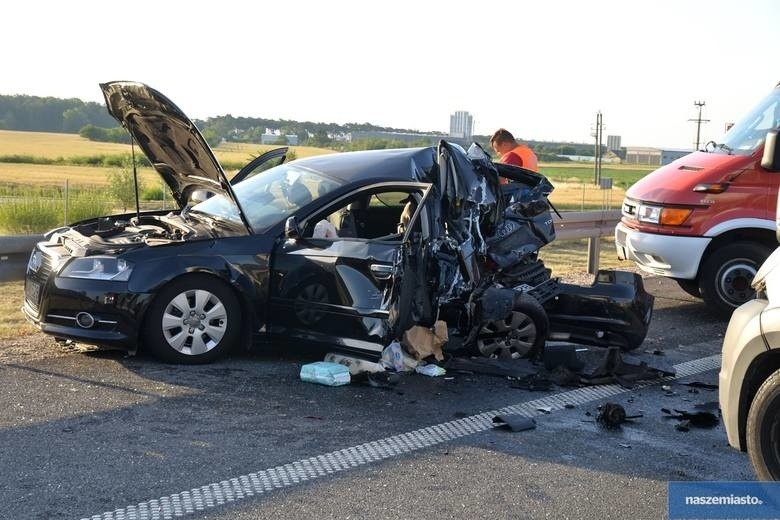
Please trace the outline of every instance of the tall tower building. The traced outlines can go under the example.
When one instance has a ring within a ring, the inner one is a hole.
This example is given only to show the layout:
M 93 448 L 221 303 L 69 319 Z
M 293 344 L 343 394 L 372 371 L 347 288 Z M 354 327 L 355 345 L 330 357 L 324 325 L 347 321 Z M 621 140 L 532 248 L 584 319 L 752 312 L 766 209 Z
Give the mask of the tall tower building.
M 450 116 L 450 127 L 449 136 L 464 139 L 472 139 L 474 123 L 473 117 L 468 111 L 457 111 Z
M 620 150 L 621 146 L 621 136 L 611 135 L 607 135 L 607 146 L 608 150 L 613 151 Z

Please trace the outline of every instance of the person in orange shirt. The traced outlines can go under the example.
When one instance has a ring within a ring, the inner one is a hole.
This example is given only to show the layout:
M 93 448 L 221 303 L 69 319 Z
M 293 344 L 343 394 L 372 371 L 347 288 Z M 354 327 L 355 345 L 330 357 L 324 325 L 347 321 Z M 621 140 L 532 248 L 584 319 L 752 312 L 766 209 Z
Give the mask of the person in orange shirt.
M 538 173 L 538 160 L 532 149 L 523 144 L 519 144 L 511 133 L 504 128 L 500 128 L 493 135 L 490 140 L 491 146 L 496 153 L 500 155 L 500 162 L 521 167 Z

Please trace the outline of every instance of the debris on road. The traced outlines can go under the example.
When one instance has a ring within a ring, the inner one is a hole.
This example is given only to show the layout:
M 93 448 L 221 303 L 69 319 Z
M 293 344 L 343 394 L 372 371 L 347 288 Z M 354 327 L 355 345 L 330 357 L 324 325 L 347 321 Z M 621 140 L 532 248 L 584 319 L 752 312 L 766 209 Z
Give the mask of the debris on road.
M 383 350 L 381 358 L 381 363 L 384 368 L 398 372 L 410 372 L 414 370 L 418 364 L 418 361 L 405 352 L 400 343 L 396 341 L 393 341 Z
M 472 373 L 479 373 L 507 377 L 522 378 L 537 374 L 540 370 L 527 359 L 503 359 L 477 358 L 473 357 L 469 358 L 452 357 L 444 363 L 444 367 L 449 371 L 458 371 Z
M 342 364 L 348 368 L 351 376 L 355 376 L 364 372 L 384 372 L 385 368 L 380 364 L 352 356 L 349 356 L 331 352 L 324 357 L 323 361 Z
M 639 414 L 628 416 L 623 406 L 617 403 L 608 402 L 599 407 L 599 413 L 596 420 L 609 428 L 616 428 L 629 420 L 643 417 L 643 415 Z
M 719 419 L 715 414 L 709 411 L 704 411 L 690 412 L 683 410 L 673 409 L 673 411 L 663 407 L 661 410 L 666 416 L 668 418 L 678 419 L 683 421 L 675 427 L 683 432 L 688 430 L 681 430 L 680 425 L 684 423 L 685 428 L 692 426 L 702 428 L 711 428 L 717 426 Z
M 697 389 L 716 390 L 720 387 L 716 384 L 711 384 L 698 381 L 694 381 L 680 384 L 691 387 Z
M 582 351 L 585 349 L 579 349 L 576 345 L 569 343 L 558 344 L 552 343 L 545 346 L 543 354 L 544 365 L 546 369 L 551 371 L 558 367 L 563 367 L 574 372 L 581 370 L 584 366 L 584 362 L 576 356 L 578 350 Z
M 349 369 L 345 366 L 339 363 L 327 362 L 321 361 L 302 365 L 300 372 L 300 378 L 302 381 L 320 384 L 328 386 L 340 386 L 349 384 L 351 380 Z
M 493 417 L 492 421 L 495 429 L 506 429 L 515 432 L 531 430 L 536 428 L 536 422 L 533 418 L 529 418 L 519 414 L 504 414 Z
M 448 332 L 446 322 L 440 320 L 435 322 L 433 328 L 416 325 L 408 329 L 403 335 L 401 344 L 419 361 L 433 355 L 437 361 L 444 361 L 444 356 L 442 351 L 442 347 L 448 340 Z
M 419 365 L 415 368 L 415 372 L 428 376 L 433 377 L 441 376 L 446 374 L 446 370 L 443 368 L 435 364 L 427 364 L 425 365 Z

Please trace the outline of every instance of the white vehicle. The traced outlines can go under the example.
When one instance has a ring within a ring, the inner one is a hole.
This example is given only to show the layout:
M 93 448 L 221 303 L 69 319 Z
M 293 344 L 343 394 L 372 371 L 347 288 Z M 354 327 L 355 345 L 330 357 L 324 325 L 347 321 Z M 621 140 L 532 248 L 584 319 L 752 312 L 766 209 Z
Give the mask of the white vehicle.
M 747 302 L 735 310 L 731 317 L 723 344 L 719 391 L 720 406 L 729 443 L 733 447 L 747 452 L 756 474 L 760 480 L 780 480 L 780 247 L 773 252 L 756 273 L 752 285 L 757 294 L 756 299 Z M 777 145 L 778 129 L 768 132 L 761 165 L 765 168 L 780 175 L 780 149 Z M 777 213 L 777 232 L 780 239 L 780 211 Z

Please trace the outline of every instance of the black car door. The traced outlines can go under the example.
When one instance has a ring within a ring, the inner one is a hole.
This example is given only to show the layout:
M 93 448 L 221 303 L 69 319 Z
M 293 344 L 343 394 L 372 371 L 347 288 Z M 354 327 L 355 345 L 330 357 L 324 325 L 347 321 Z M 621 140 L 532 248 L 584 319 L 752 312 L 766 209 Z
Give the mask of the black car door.
M 276 245 L 272 258 L 270 313 L 270 329 L 273 336 L 290 339 L 295 338 L 331 345 L 341 350 L 350 350 L 365 354 L 380 354 L 391 334 L 399 300 L 404 300 L 398 275 L 403 265 L 404 252 L 409 250 L 411 241 L 418 241 L 428 226 L 426 214 L 423 210 L 430 185 L 420 183 L 407 182 L 403 183 L 386 183 L 361 188 L 300 221 L 301 238 L 284 238 Z M 409 193 L 415 204 L 411 223 L 400 233 L 374 238 L 312 238 L 306 230 L 343 202 L 364 192 L 370 197 L 379 190 Z

